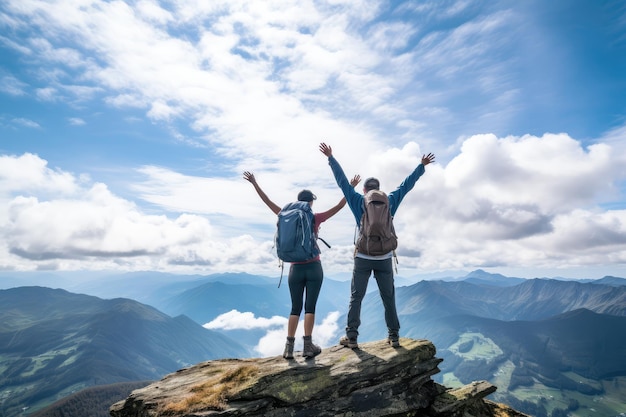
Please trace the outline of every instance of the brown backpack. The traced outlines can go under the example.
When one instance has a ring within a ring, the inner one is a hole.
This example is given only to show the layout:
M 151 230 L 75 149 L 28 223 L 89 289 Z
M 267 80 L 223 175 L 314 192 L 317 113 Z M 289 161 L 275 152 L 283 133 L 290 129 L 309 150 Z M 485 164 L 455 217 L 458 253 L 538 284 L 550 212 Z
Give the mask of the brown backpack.
M 387 195 L 383 192 L 379 190 L 369 190 L 364 197 L 364 212 L 360 222 L 359 233 L 356 243 L 356 248 L 358 252 L 368 255 L 375 256 L 384 255 L 391 252 L 397 248 L 397 239 L 389 206 L 389 201 Z

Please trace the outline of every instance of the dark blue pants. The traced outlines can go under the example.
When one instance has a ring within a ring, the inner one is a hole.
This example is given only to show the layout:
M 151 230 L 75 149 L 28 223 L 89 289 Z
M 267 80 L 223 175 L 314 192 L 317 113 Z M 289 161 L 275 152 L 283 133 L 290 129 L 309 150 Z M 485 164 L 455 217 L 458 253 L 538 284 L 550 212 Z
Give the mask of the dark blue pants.
M 385 319 L 389 334 L 398 334 L 400 326 L 396 308 L 395 297 L 395 290 L 392 259 L 378 260 L 369 260 L 356 257 L 354 261 L 353 275 L 351 285 L 351 295 L 347 320 L 346 335 L 349 337 L 358 337 L 358 329 L 361 323 L 360 317 L 362 301 L 366 293 L 369 278 L 372 273 L 376 279 L 385 312 Z

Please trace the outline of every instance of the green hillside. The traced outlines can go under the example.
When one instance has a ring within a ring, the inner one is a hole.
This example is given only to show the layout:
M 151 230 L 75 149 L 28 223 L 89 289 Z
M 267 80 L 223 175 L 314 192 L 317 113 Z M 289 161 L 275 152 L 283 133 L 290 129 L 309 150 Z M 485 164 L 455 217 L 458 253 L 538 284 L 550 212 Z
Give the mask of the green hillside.
M 467 316 L 451 316 L 441 320 L 441 324 L 456 329 L 459 338 L 446 349 L 441 349 L 438 354 L 445 359 L 441 366 L 443 384 L 452 386 L 478 379 L 488 380 L 499 387 L 494 399 L 537 417 L 556 415 L 582 416 L 591 413 L 604 416 L 615 416 L 626 412 L 626 318 L 594 313 L 587 310 L 576 310 L 549 319 L 538 321 L 514 321 L 510 322 Z
M 109 417 L 109 407 L 114 403 L 123 400 L 128 397 L 133 390 L 141 388 L 149 384 L 152 381 L 139 381 L 98 386 L 87 388 L 68 396 L 37 412 L 31 413 L 29 417 Z
M 225 336 L 205 329 L 185 316 L 172 318 L 153 308 L 128 299 L 121 298 L 109 300 L 40 287 L 22 287 L 0 291 L 0 406 L 2 417 L 19 416 L 22 410 L 35 411 L 57 400 L 86 387 L 132 381 L 154 380 L 188 365 L 211 359 L 247 355 L 247 350 Z

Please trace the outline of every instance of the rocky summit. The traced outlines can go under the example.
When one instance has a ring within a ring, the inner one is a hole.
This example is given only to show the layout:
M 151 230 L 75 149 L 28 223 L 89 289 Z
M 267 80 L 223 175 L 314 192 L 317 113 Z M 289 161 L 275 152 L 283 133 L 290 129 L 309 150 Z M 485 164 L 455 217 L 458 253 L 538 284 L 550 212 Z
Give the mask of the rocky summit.
M 168 416 L 187 417 L 224 416 L 306 417 L 343 416 L 416 416 L 437 417 L 452 416 L 475 417 L 524 415 L 504 405 L 487 400 L 486 396 L 496 391 L 496 387 L 485 381 L 477 381 L 459 388 L 449 389 L 433 381 L 431 377 L 439 372 L 435 346 L 430 341 L 402 338 L 400 348 L 391 348 L 385 340 L 360 344 L 358 350 L 335 346 L 324 349 L 320 355 L 308 360 L 299 356 L 287 361 L 281 357 L 211 360 L 177 371 L 146 387 L 133 391 L 128 398 L 111 406 L 110 413 L 112 417 L 147 417 Z

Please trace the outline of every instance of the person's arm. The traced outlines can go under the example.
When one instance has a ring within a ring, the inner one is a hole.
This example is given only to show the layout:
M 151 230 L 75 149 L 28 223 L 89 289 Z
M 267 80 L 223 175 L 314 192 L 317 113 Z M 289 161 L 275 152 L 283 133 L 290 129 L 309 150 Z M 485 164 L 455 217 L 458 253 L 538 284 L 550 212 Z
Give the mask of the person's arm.
M 346 200 L 344 196 L 338 204 L 325 212 L 321 213 L 323 220 L 324 221 L 338 213 L 346 204 Z M 353 188 L 360 183 L 361 179 L 360 175 L 356 174 L 349 183 Z
M 390 193 L 388 196 L 390 203 L 391 214 L 394 215 L 399 205 L 408 192 L 411 191 L 417 181 L 425 172 L 425 166 L 435 161 L 435 156 L 431 153 L 428 154 L 422 156 L 421 162 L 410 175 L 406 177 L 404 181 L 399 185 L 397 189 Z
M 251 183 L 254 187 L 259 196 L 266 205 L 277 215 L 281 211 L 281 207 L 280 207 L 271 200 L 269 198 L 257 183 L 253 173 L 246 171 L 243 174 L 244 178 Z
M 350 208 L 354 216 L 357 223 L 359 223 L 363 211 L 362 204 L 363 196 L 355 190 L 349 182 L 343 170 L 332 154 L 332 148 L 325 143 L 321 143 L 319 149 L 324 155 L 328 157 L 328 161 L 334 175 L 336 181 L 343 193 L 348 205 Z

